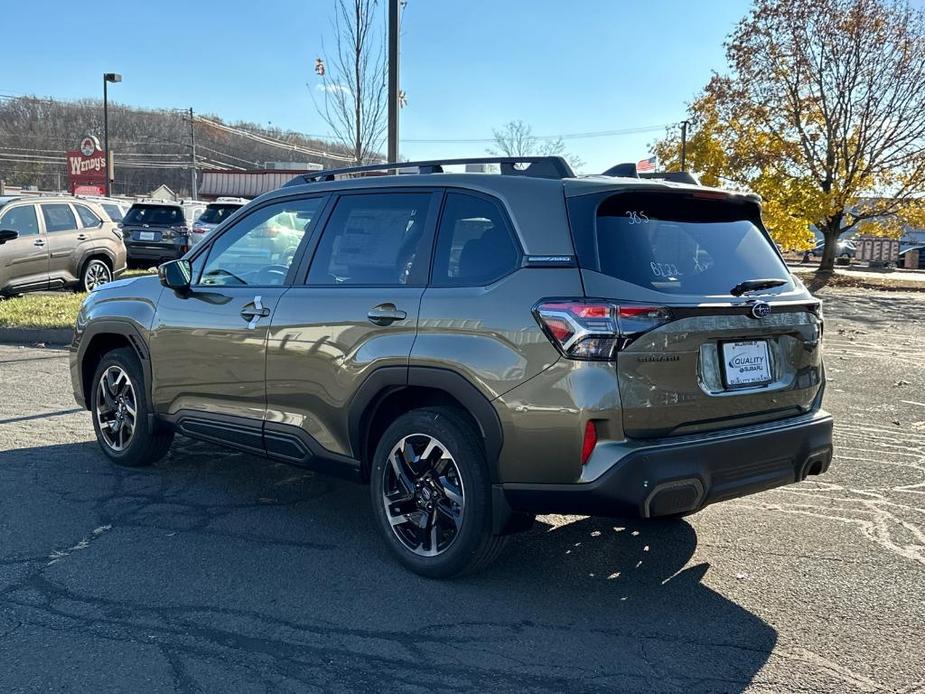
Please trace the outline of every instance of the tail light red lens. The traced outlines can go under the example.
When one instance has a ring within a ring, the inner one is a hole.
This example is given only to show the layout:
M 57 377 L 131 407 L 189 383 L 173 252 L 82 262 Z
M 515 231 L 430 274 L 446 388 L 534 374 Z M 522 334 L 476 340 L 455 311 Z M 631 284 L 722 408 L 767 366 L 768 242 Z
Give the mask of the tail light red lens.
M 582 446 L 581 461 L 582 465 L 586 464 L 597 443 L 597 434 L 595 425 L 593 421 L 590 420 L 586 422 Z
M 611 360 L 617 351 L 624 348 L 640 335 L 668 322 L 671 318 L 669 309 L 660 306 L 625 304 L 619 305 L 609 301 L 577 299 L 552 299 L 540 301 L 534 308 L 534 315 L 548 337 L 565 356 L 576 359 L 589 360 Z

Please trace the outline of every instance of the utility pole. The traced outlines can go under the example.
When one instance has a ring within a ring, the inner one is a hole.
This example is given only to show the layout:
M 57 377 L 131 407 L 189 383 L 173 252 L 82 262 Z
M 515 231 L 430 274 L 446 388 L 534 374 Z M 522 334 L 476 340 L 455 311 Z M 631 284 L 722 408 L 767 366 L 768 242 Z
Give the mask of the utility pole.
M 400 0 L 389 0 L 388 7 L 388 162 L 397 162 L 399 157 L 399 60 Z
M 687 130 L 689 122 L 688 120 L 684 120 L 681 124 L 682 129 L 681 136 L 682 141 L 681 146 L 681 172 L 686 171 L 686 157 L 687 135 Z
M 196 153 L 194 126 L 194 114 L 193 109 L 191 106 L 189 109 L 190 133 L 191 159 L 191 196 L 193 200 L 198 200 L 198 195 Z

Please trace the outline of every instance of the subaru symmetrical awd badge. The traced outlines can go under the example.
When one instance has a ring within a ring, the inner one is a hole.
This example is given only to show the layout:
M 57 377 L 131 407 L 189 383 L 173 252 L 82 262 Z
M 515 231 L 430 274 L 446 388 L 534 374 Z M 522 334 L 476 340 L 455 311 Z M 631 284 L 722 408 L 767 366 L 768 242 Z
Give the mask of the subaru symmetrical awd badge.
M 771 313 L 771 308 L 768 303 L 761 301 L 756 301 L 751 306 L 751 316 L 756 319 L 764 318 Z

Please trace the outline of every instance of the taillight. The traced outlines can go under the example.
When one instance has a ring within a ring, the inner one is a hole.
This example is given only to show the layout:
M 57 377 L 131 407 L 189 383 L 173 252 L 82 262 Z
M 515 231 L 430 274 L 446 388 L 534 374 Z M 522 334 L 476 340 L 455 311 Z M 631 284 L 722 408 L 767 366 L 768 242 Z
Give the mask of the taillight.
M 550 299 L 539 302 L 534 309 L 534 315 L 548 337 L 564 355 L 570 358 L 585 360 L 611 360 L 616 352 L 624 348 L 640 335 L 666 323 L 671 319 L 669 309 L 660 306 L 625 304 L 617 304 L 608 301 L 576 299 Z
M 582 445 L 581 462 L 582 465 L 586 464 L 597 443 L 597 434 L 595 425 L 593 421 L 589 419 L 586 423 Z

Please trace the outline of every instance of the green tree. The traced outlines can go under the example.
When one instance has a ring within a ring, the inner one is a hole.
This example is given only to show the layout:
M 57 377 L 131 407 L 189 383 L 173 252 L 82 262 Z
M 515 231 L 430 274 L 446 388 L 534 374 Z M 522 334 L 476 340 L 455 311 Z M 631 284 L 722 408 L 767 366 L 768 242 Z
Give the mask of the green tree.
M 897 233 L 901 224 L 925 218 L 922 194 L 925 182 L 925 13 L 897 0 L 756 0 L 751 13 L 741 20 L 726 42 L 727 72 L 714 75 L 690 106 L 691 134 L 688 145 L 688 167 L 702 174 L 705 182 L 748 188 L 763 196 L 767 223 L 778 242 L 789 248 L 809 242 L 809 224 L 818 227 L 826 242 L 819 273 L 832 273 L 837 239 L 851 229 L 877 226 L 882 231 Z M 678 133 L 672 130 L 654 147 L 660 159 L 669 166 L 678 164 L 680 145 Z

